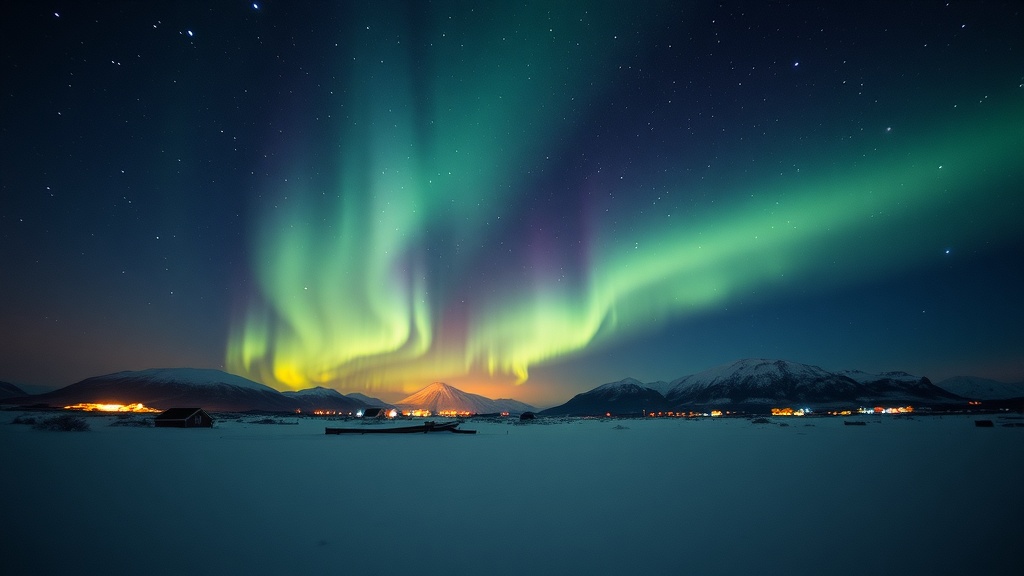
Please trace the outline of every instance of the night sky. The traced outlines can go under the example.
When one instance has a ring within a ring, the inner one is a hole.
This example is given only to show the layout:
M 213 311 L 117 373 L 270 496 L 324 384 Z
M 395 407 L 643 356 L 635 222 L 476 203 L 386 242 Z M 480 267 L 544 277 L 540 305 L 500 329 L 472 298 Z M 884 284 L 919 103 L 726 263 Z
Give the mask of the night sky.
M 16 2 L 2 9 L 2 107 L 0 111 L 0 380 L 53 387 L 120 370 L 186 366 L 223 369 L 284 390 L 322 385 L 394 400 L 439 379 L 471 392 L 549 406 L 612 379 L 669 380 L 743 357 L 781 358 L 834 369 L 903 370 L 937 381 L 960 373 L 1012 381 L 1024 377 L 1024 17 L 1021 2 L 541 2 L 67 2 Z

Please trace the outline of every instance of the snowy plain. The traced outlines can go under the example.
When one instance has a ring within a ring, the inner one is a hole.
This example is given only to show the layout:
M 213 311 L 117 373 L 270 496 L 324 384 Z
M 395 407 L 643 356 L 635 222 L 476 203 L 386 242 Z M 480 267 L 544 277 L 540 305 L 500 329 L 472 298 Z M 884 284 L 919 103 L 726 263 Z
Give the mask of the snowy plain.
M 863 417 L 867 426 L 845 426 L 840 418 L 773 418 L 771 424 L 755 424 L 746 419 L 575 420 L 533 423 L 468 421 L 461 426 L 478 434 L 325 436 L 324 427 L 357 424 L 313 418 L 282 418 L 295 425 L 254 424 L 255 417 L 217 421 L 213 429 L 114 428 L 115 416 L 87 416 L 91 431 L 48 432 L 10 423 L 19 412 L 0 412 L 4 525 L 0 553 L 4 574 L 133 573 L 264 574 L 704 574 L 774 573 L 799 574 L 1022 574 L 1024 567 L 1024 427 L 976 428 L 970 416 Z

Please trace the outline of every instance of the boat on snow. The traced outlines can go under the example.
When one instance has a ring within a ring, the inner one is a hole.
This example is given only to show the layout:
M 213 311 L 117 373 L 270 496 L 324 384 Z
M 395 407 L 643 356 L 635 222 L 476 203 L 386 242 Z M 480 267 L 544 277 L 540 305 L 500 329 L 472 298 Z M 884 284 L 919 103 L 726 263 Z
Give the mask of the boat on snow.
M 428 421 L 418 425 L 391 427 L 363 426 L 348 428 L 333 428 L 329 427 L 325 428 L 325 434 L 404 434 L 438 432 L 449 432 L 467 434 L 475 434 L 476 430 L 465 430 L 457 429 L 461 422 L 457 421 L 440 423 L 436 423 L 432 421 Z

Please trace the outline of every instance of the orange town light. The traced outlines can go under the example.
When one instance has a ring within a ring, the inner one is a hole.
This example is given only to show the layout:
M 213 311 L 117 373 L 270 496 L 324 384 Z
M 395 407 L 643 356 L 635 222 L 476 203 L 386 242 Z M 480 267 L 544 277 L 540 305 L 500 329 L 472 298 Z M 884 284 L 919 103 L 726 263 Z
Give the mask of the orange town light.
M 159 412 L 162 410 L 146 407 L 141 403 L 126 404 L 128 405 L 118 404 L 88 403 L 80 403 L 63 407 L 68 410 L 94 411 L 105 412 L 131 412 L 146 413 Z

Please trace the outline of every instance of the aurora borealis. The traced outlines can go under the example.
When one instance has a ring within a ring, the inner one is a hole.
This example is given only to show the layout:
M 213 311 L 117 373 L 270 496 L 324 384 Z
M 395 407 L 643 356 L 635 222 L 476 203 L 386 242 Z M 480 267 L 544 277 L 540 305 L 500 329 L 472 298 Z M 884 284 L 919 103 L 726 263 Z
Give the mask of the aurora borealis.
M 22 29 L 3 39 L 8 92 L 3 115 L 3 267 L 11 278 L 0 290 L 6 336 L 0 378 L 55 386 L 104 372 L 174 365 L 217 367 L 286 390 L 321 385 L 393 399 L 439 379 L 473 392 L 545 404 L 617 378 L 669 379 L 745 356 L 779 357 L 836 368 L 905 370 L 937 380 L 962 373 L 1015 381 L 1024 375 L 1023 292 L 1024 58 L 1020 6 L 1012 2 L 869 4 L 852 7 L 664 2 L 631 6 L 604 3 L 534 4 L 378 3 L 141 6 L 103 3 L 19 9 Z

